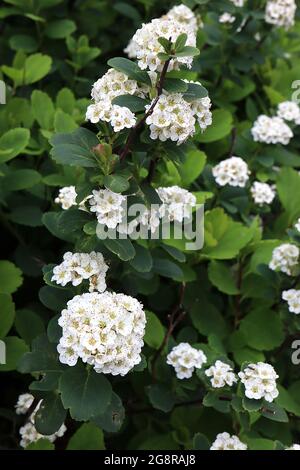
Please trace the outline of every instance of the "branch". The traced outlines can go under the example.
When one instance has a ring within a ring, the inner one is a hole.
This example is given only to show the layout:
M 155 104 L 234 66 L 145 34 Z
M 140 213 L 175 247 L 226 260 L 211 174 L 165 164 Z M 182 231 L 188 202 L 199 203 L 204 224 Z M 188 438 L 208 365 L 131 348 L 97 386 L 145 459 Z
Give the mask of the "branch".
M 135 137 L 137 130 L 142 127 L 148 117 L 152 114 L 161 94 L 162 94 L 163 86 L 166 75 L 170 61 L 170 59 L 165 62 L 165 63 L 160 76 L 160 79 L 156 87 L 157 91 L 157 95 L 146 114 L 143 117 L 130 131 L 124 148 L 120 154 L 120 159 L 121 161 L 126 157 L 130 150 L 131 145 Z
M 180 292 L 179 301 L 173 309 L 170 315 L 168 315 L 169 325 L 162 342 L 159 348 L 156 352 L 153 359 L 152 364 L 152 375 L 154 380 L 156 380 L 156 364 L 159 357 L 167 344 L 169 339 L 177 325 L 181 322 L 185 315 L 185 313 L 182 309 L 182 306 L 185 289 L 185 283 L 182 282 Z

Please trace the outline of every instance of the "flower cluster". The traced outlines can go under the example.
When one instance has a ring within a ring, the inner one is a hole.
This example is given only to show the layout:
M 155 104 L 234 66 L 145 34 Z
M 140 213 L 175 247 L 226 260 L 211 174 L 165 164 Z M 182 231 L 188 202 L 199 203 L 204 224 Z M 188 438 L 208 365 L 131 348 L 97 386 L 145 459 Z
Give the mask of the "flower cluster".
M 299 261 L 299 256 L 300 252 L 298 247 L 295 245 L 287 243 L 284 243 L 273 250 L 272 254 L 272 258 L 269 264 L 269 268 L 273 270 L 279 269 L 280 271 L 289 275 L 292 275 L 293 270 L 297 265 Z
M 276 379 L 279 377 L 273 367 L 269 364 L 261 362 L 256 363 L 258 364 L 250 364 L 243 371 L 238 374 L 241 380 L 245 387 L 245 395 L 250 399 L 256 399 L 258 400 L 264 398 L 267 402 L 272 402 L 279 394 L 276 383 Z
M 298 125 L 299 123 L 300 125 L 300 108 L 296 102 L 290 101 L 284 101 L 278 105 L 277 112 L 278 117 L 287 121 L 289 121 L 293 122 Z
M 169 17 L 161 17 L 163 18 L 154 19 L 149 23 L 143 24 L 141 28 L 137 30 L 124 52 L 131 58 L 137 58 L 139 67 L 142 69 L 158 72 L 162 71 L 164 64 L 158 57 L 158 53 L 163 53 L 164 49 L 158 40 L 160 37 L 164 37 L 174 43 L 179 35 L 185 33 L 187 37 L 186 45 L 196 47 L 196 37 L 195 30 L 189 23 L 177 21 L 176 19 Z M 178 69 L 180 65 L 184 65 L 190 68 L 192 64 L 193 58 L 191 57 L 176 57 L 171 60 L 168 67 L 168 70 Z
M 300 450 L 300 444 L 292 444 L 290 447 L 285 449 L 286 450 Z
M 90 208 L 90 212 L 95 212 L 98 222 L 112 229 L 116 228 L 117 225 L 122 222 L 122 218 L 124 214 L 124 204 L 126 200 L 126 197 L 119 194 L 113 192 L 107 189 L 103 189 L 99 190 L 93 190 L 92 195 L 89 200 Z
M 233 24 L 236 19 L 236 17 L 227 12 L 223 12 L 219 17 L 219 22 L 223 24 L 227 23 L 231 24 L 232 22 Z
M 153 140 L 158 139 L 162 141 L 171 140 L 176 141 L 178 145 L 182 143 L 195 133 L 195 125 L 197 120 L 202 131 L 212 123 L 212 116 L 210 110 L 211 103 L 210 99 L 206 97 L 189 102 L 186 101 L 181 93 L 167 94 L 163 93 L 159 98 L 157 103 L 152 113 L 147 117 L 146 122 L 150 128 L 150 136 Z M 145 106 L 147 112 L 152 104 Z M 199 82 L 194 82 L 198 84 Z
M 199 20 L 191 9 L 183 4 L 179 4 L 181 5 L 176 5 L 169 10 L 167 14 L 163 16 L 163 18 L 176 21 L 184 26 L 187 30 L 191 30 L 195 35 L 199 26 L 201 26 L 201 20 Z
M 62 208 L 62 209 L 66 210 L 73 206 L 77 206 L 76 200 L 77 194 L 75 188 L 75 186 L 69 186 L 59 189 L 59 193 L 55 200 L 54 200 L 56 204 L 60 204 Z
M 255 181 L 252 186 L 250 190 L 255 203 L 261 206 L 264 204 L 271 204 L 274 199 L 276 194 L 272 186 L 266 183 Z
M 233 435 L 231 436 L 228 432 L 224 432 L 217 435 L 215 440 L 210 448 L 210 450 L 219 450 L 223 451 L 228 450 L 247 450 L 247 445 L 241 442 L 239 438 L 237 436 Z
M 188 218 L 191 213 L 191 208 L 196 205 L 196 197 L 192 193 L 187 190 L 175 185 L 170 187 L 161 187 L 156 190 L 163 204 L 160 207 L 160 212 L 161 216 L 167 217 L 171 221 L 182 222 L 184 218 Z
M 237 7 L 243 7 L 245 2 L 245 0 L 229 0 Z
M 300 290 L 292 289 L 288 289 L 290 290 L 284 291 L 282 293 L 282 299 L 288 302 L 288 306 L 289 310 L 291 313 L 300 314 Z
M 91 95 L 94 103 L 89 106 L 86 113 L 86 119 L 94 123 L 101 121 L 108 122 L 111 124 L 116 133 L 125 128 L 130 128 L 134 126 L 136 122 L 135 115 L 127 107 L 114 104 L 112 104 L 113 99 L 121 95 L 129 94 L 130 95 L 135 95 L 140 97 L 144 97 L 144 93 L 148 91 L 147 87 L 141 88 L 136 81 L 128 78 L 125 74 L 110 68 L 108 72 L 95 82 L 93 86 Z
M 213 168 L 212 172 L 215 179 L 217 183 L 221 186 L 229 185 L 232 186 L 245 187 L 247 182 L 249 178 L 250 172 L 247 164 L 243 159 L 239 157 L 234 156 L 222 161 L 217 165 Z
M 90 253 L 76 253 L 66 252 L 63 257 L 63 262 L 60 264 L 54 267 L 53 272 L 52 281 L 63 286 L 70 282 L 75 286 L 81 284 L 85 279 L 89 279 L 89 291 L 92 292 L 96 290 L 103 293 L 106 289 L 106 283 L 105 279 L 108 268 L 101 253 L 92 252 Z
M 34 398 L 32 394 L 28 393 L 24 393 L 24 394 L 19 395 L 17 402 L 15 405 L 15 408 L 16 414 L 26 414 L 29 409 L 31 406 L 34 400 Z
M 295 0 L 268 0 L 266 5 L 265 14 L 265 21 L 270 24 L 287 29 L 294 25 L 294 21 L 296 10 L 296 5 Z
M 41 400 L 31 414 L 26 424 L 20 428 L 19 432 L 21 436 L 20 446 L 24 448 L 30 444 L 35 442 L 42 438 L 54 442 L 57 437 L 62 437 L 66 431 L 66 427 L 63 423 L 61 426 L 54 434 L 50 435 L 43 435 L 38 432 L 35 427 L 34 420 L 36 414 L 40 406 Z M 15 406 L 17 414 L 26 414 L 30 408 L 34 400 L 33 395 L 28 393 L 19 395 L 17 402 Z
M 194 348 L 188 343 L 180 343 L 171 350 L 167 357 L 167 364 L 172 365 L 175 370 L 177 378 L 180 379 L 190 378 L 193 373 L 195 368 L 200 369 L 207 360 L 206 356 L 202 350 L 198 350 Z
M 293 133 L 291 129 L 285 123 L 282 118 L 277 116 L 273 117 L 269 117 L 265 115 L 260 115 L 254 123 L 251 131 L 254 141 L 262 142 L 269 144 L 277 144 L 288 145 L 292 137 L 293 139 Z
M 62 363 L 74 366 L 79 358 L 85 363 L 92 365 L 96 372 L 100 373 L 124 376 L 137 364 L 141 361 L 140 353 L 142 348 L 146 319 L 142 306 L 135 298 L 122 294 L 104 292 L 106 293 L 86 293 L 76 296 L 67 303 L 67 308 L 62 311 L 58 323 L 62 327 L 63 333 L 58 346 L 59 359 Z
M 226 385 L 231 386 L 237 381 L 236 375 L 235 375 L 231 366 L 219 360 L 217 360 L 210 368 L 205 371 L 205 376 L 211 377 L 210 381 L 213 388 L 221 388 Z

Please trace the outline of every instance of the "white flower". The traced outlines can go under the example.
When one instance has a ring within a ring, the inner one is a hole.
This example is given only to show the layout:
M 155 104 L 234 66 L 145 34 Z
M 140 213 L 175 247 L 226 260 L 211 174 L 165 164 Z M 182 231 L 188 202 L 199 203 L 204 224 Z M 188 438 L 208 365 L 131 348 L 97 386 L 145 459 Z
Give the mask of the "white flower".
M 296 5 L 295 0 L 268 0 L 266 5 L 265 14 L 265 22 L 269 23 L 279 27 L 283 27 L 287 29 L 294 25 L 294 21 L 296 10 Z
M 229 450 L 247 450 L 247 445 L 241 442 L 237 436 L 233 435 L 232 436 L 228 433 L 226 432 L 222 432 L 224 433 L 220 433 L 216 436 L 216 440 L 215 440 L 210 448 L 210 450 L 222 450 L 220 451 Z
M 300 445 L 298 444 L 292 444 L 292 446 L 289 446 L 291 447 L 284 449 L 287 450 L 300 450 Z
M 272 186 L 266 183 L 255 181 L 251 187 L 250 190 L 255 203 L 261 206 L 264 204 L 271 204 L 276 194 Z
M 140 87 L 136 81 L 128 78 L 128 76 L 113 69 L 108 69 L 110 70 L 94 83 L 91 94 L 94 102 L 87 109 L 85 118 L 95 124 L 100 121 L 109 122 L 116 133 L 123 129 L 133 127 L 136 123 L 135 115 L 126 107 L 116 105 L 112 103 L 113 99 L 121 95 L 129 94 L 130 95 L 135 95 L 143 98 L 148 91 L 148 87 Z
M 26 414 L 27 410 L 28 411 L 32 404 L 34 400 L 34 396 L 33 395 L 29 393 L 27 393 L 19 395 L 16 405 L 15 403 L 16 414 Z
M 163 46 L 158 41 L 159 37 L 163 37 L 174 42 L 180 34 L 185 33 L 187 34 L 187 38 L 186 45 L 196 47 L 196 38 L 195 29 L 184 22 L 177 21 L 173 18 L 165 17 L 154 19 L 149 23 L 143 24 L 141 28 L 137 30 L 125 51 L 131 58 L 137 58 L 139 67 L 142 69 L 147 69 L 151 71 L 162 71 L 164 63 L 157 57 L 158 53 L 164 52 Z M 178 69 L 180 65 L 186 65 L 187 67 L 191 67 L 193 59 L 192 57 L 178 57 L 171 60 L 167 70 Z
M 212 123 L 212 116 L 210 110 L 211 102 L 208 97 L 195 100 L 191 102 L 187 102 L 180 93 L 169 94 L 163 93 L 160 97 L 151 115 L 146 118 L 146 123 L 150 128 L 150 138 L 164 141 L 169 140 L 176 141 L 178 145 L 182 143 L 195 133 L 195 125 L 197 120 L 202 131 Z M 147 112 L 151 105 L 147 105 L 145 110 Z M 192 83 L 200 84 L 198 81 Z
M 201 368 L 207 361 L 206 355 L 204 354 L 202 350 L 198 350 L 194 348 L 188 343 L 180 343 L 179 345 L 175 346 L 167 356 L 167 364 L 172 365 L 174 368 L 178 379 L 190 378 L 193 373 L 195 368 Z
M 288 306 L 289 310 L 291 313 L 300 314 L 300 290 L 292 289 L 288 289 L 290 290 L 284 291 L 282 293 L 282 299 L 288 302 Z
M 167 14 L 163 16 L 163 18 L 170 19 L 175 21 L 179 23 L 183 26 L 188 30 L 190 30 L 195 34 L 197 33 L 198 25 L 199 25 L 199 21 L 192 10 L 184 4 L 179 4 L 181 5 L 176 5 L 169 10 Z
M 75 186 L 69 186 L 59 189 L 59 193 L 57 197 L 55 199 L 55 203 L 62 205 L 62 209 L 66 210 L 73 206 L 77 206 L 76 200 L 77 194 L 75 188 Z
M 95 290 L 102 292 L 106 290 L 106 283 L 105 279 L 108 268 L 101 253 L 92 252 L 90 253 L 76 253 L 66 252 L 63 257 L 63 262 L 60 264 L 54 267 L 53 272 L 52 281 L 60 285 L 65 286 L 67 283 L 72 282 L 72 286 L 76 286 L 82 283 L 84 279 L 89 279 L 89 291 L 91 292 Z
M 238 374 L 241 380 L 245 387 L 245 395 L 250 399 L 260 399 L 264 398 L 266 401 L 271 402 L 278 397 L 279 393 L 277 388 L 276 381 L 278 377 L 273 367 L 269 364 L 261 362 L 256 363 L 258 364 L 249 364 L 243 371 Z
M 236 19 L 236 17 L 227 12 L 224 12 L 223 14 L 219 16 L 219 22 L 222 23 L 233 23 Z
M 25 425 L 20 428 L 19 432 L 21 436 L 20 446 L 24 448 L 30 444 L 35 442 L 42 438 L 54 442 L 57 437 L 62 437 L 67 429 L 63 423 L 61 426 L 54 434 L 50 435 L 43 435 L 38 432 L 35 427 L 34 421 L 36 413 L 41 405 L 41 400 L 29 417 L 28 421 Z M 19 396 L 19 397 L 17 402 L 15 406 L 17 414 L 25 414 L 29 409 L 33 402 L 34 398 L 31 394 L 23 394 Z
M 137 364 L 142 360 L 140 354 L 142 349 L 146 318 L 142 306 L 135 298 L 122 294 L 104 292 L 106 293 L 87 293 L 76 296 L 67 303 L 67 308 L 62 311 L 58 322 L 64 332 L 57 347 L 60 362 L 71 366 L 75 365 L 79 359 L 93 366 L 96 372 L 115 375 L 125 375 Z
M 300 109 L 297 103 L 292 101 L 287 101 L 280 103 L 278 106 L 277 113 L 278 117 L 279 117 L 287 121 L 292 121 L 296 124 L 300 124 Z
M 160 209 L 161 215 L 167 217 L 169 221 L 173 221 L 182 222 L 183 218 L 188 218 L 191 214 L 192 207 L 196 206 L 196 197 L 192 193 L 185 189 L 181 188 L 177 186 L 173 186 L 169 187 L 161 187 L 156 190 L 163 204 Z
M 95 212 L 97 219 L 99 223 L 105 225 L 110 228 L 116 228 L 117 225 L 122 222 L 122 218 L 124 213 L 124 209 L 123 205 L 126 201 L 126 197 L 119 194 L 113 192 L 107 189 L 103 189 L 101 190 L 93 190 L 91 198 L 89 199 L 90 209 L 91 212 Z
M 276 144 L 280 143 L 283 145 L 288 145 L 290 140 L 293 136 L 293 132 L 281 118 L 277 116 L 273 117 L 269 117 L 265 115 L 260 115 L 254 123 L 251 131 L 254 141 L 262 142 L 269 144 Z
M 297 229 L 300 233 L 300 217 L 295 225 L 296 231 Z
M 210 368 L 205 371 L 205 375 L 211 378 L 211 384 L 213 388 L 221 388 L 227 385 L 232 386 L 237 380 L 236 375 L 235 375 L 231 366 L 219 360 L 217 360 Z
M 221 186 L 229 185 L 232 186 L 245 187 L 247 182 L 249 178 L 250 172 L 247 164 L 243 159 L 239 157 L 234 156 L 222 161 L 217 165 L 213 168 L 212 172 L 215 179 L 217 183 Z
M 237 7 L 243 7 L 245 2 L 245 0 L 229 0 Z
M 298 264 L 299 260 L 299 256 L 300 252 L 298 247 L 292 244 L 284 243 L 273 250 L 272 254 L 272 258 L 269 264 L 269 268 L 273 270 L 279 270 L 289 275 L 292 275 L 293 268 Z

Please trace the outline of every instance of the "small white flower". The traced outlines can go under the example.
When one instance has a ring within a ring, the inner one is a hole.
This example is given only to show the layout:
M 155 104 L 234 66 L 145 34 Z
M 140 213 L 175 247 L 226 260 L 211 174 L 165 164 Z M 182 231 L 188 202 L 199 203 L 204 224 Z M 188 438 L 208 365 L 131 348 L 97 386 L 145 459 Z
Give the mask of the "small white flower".
M 288 306 L 289 310 L 291 313 L 300 314 L 300 290 L 292 289 L 285 291 L 282 292 L 282 299 L 288 302 Z
M 251 187 L 250 190 L 255 203 L 261 206 L 264 204 L 271 204 L 274 199 L 276 194 L 273 188 L 273 187 L 266 183 L 255 181 Z
M 15 403 L 16 414 L 26 414 L 27 410 L 28 411 L 32 404 L 34 400 L 34 396 L 33 395 L 29 393 L 27 393 L 19 395 L 16 405 Z
M 269 268 L 273 270 L 279 270 L 291 276 L 294 268 L 298 265 L 299 261 L 299 256 L 300 252 L 298 247 L 295 245 L 287 243 L 284 243 L 273 250 L 272 254 L 272 258 L 269 264 Z
M 167 356 L 167 364 L 172 365 L 175 370 L 177 378 L 180 379 L 190 378 L 193 373 L 195 368 L 202 368 L 203 364 L 207 362 L 206 356 L 202 350 L 198 350 L 194 348 L 188 343 L 180 343 L 179 345 L 175 346 Z
M 295 227 L 300 233 L 300 217 L 295 225 Z
M 76 200 L 77 194 L 75 188 L 75 186 L 67 186 L 69 187 L 64 187 L 60 189 L 59 188 L 59 193 L 58 195 L 55 199 L 55 203 L 62 205 L 62 209 L 66 210 L 73 206 L 77 205 Z
M 297 103 L 296 103 L 292 101 L 287 101 L 283 102 L 278 105 L 277 114 L 279 117 L 287 121 L 291 121 L 295 123 L 296 124 L 300 124 L 300 109 Z
M 269 144 L 277 144 L 288 145 L 290 141 L 293 137 L 293 133 L 289 126 L 283 121 L 283 119 L 277 116 L 273 117 L 269 117 L 265 115 L 260 115 L 254 123 L 251 131 L 254 141 L 261 142 Z
M 300 450 L 300 444 L 292 444 L 292 446 L 289 446 L 291 447 L 284 449 L 287 450 Z
M 231 436 L 228 432 L 224 432 L 217 435 L 215 440 L 210 448 L 210 450 L 219 450 L 223 451 L 226 450 L 247 450 L 247 445 L 241 442 L 239 438 L 237 436 L 233 435 Z
M 223 24 L 228 23 L 233 23 L 236 19 L 236 17 L 227 12 L 224 12 L 223 14 L 219 16 L 219 22 Z
M 273 367 L 269 364 L 261 362 L 256 363 L 258 364 L 250 364 L 242 371 L 238 374 L 241 380 L 245 387 L 245 395 L 250 399 L 256 399 L 256 400 L 264 398 L 267 402 L 272 402 L 279 394 L 276 383 L 276 379 L 279 377 Z
M 245 187 L 247 182 L 249 178 L 250 172 L 247 164 L 244 160 L 239 157 L 234 156 L 222 161 L 217 165 L 213 168 L 212 172 L 214 177 L 219 185 L 222 186 L 228 185 L 236 187 Z
M 287 29 L 294 25 L 294 21 L 296 10 L 296 5 L 295 0 L 268 0 L 266 5 L 265 14 L 265 22 L 269 23 L 279 27 L 283 27 Z
M 237 380 L 236 375 L 235 375 L 231 366 L 219 360 L 217 360 L 210 368 L 205 371 L 205 374 L 209 377 L 211 377 L 211 384 L 213 388 L 221 388 L 227 385 L 232 386 Z

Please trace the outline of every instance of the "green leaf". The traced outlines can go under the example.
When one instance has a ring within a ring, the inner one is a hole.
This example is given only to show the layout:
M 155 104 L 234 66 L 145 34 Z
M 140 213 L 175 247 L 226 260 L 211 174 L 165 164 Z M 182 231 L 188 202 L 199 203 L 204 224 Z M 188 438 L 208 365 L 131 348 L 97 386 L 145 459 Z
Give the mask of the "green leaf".
M 42 372 L 44 373 L 47 371 L 54 371 L 56 372 L 61 370 L 61 365 L 58 360 L 58 354 L 56 349 L 56 345 L 50 343 L 45 333 L 33 339 L 35 340 L 32 343 L 32 351 L 27 353 L 28 349 L 26 345 L 26 354 L 23 355 L 18 362 L 18 371 L 22 373 Z
M 10 218 L 13 222 L 18 224 L 27 226 L 34 227 L 42 226 L 42 212 L 40 208 L 36 206 L 30 205 L 25 206 L 19 206 L 14 208 L 10 214 Z
M 80 363 L 78 365 L 67 370 L 62 374 L 59 387 L 60 389 L 62 401 L 65 408 L 70 409 L 70 413 L 73 419 L 81 421 L 86 421 L 102 413 L 104 413 L 110 402 L 112 393 L 111 386 L 107 379 L 102 374 L 97 374 L 94 370 L 88 369 Z
M 54 450 L 55 448 L 54 444 L 52 443 L 47 439 L 42 438 L 37 441 L 30 444 L 24 449 L 32 451 L 36 450 L 38 451 L 45 450 L 49 451 L 50 450 Z
M 41 174 L 34 170 L 27 169 L 23 169 L 17 170 L 17 169 L 12 172 L 7 174 L 3 179 L 3 188 L 8 191 L 17 191 L 31 188 L 37 184 L 41 181 Z
M 183 93 L 187 91 L 188 89 L 188 84 L 182 80 L 181 79 L 173 78 L 166 78 L 163 83 L 163 89 L 169 93 Z
M 205 153 L 195 148 L 192 148 L 186 153 L 186 157 L 183 163 L 179 166 L 178 170 L 180 174 L 182 181 L 182 185 L 185 187 L 189 187 L 192 182 L 195 181 L 202 172 L 205 166 L 207 157 Z
M 53 39 L 62 39 L 68 36 L 73 33 L 76 29 L 76 25 L 72 20 L 66 19 L 62 19 L 60 20 L 52 21 L 48 23 L 45 29 L 45 35 L 50 38 Z
M 300 176 L 298 172 L 290 168 L 283 168 L 279 174 L 277 178 L 277 191 L 281 202 L 288 216 L 289 223 L 293 222 L 300 214 Z
M 196 329 L 203 335 L 208 336 L 214 334 L 222 338 L 226 335 L 227 331 L 227 327 L 223 316 L 219 312 L 214 305 L 208 302 L 206 298 L 202 298 L 195 302 L 190 311 L 192 322 Z
M 102 430 L 96 425 L 92 423 L 83 423 L 80 427 L 71 437 L 67 446 L 67 450 L 105 450 L 104 438 Z
M 130 186 L 128 180 L 122 176 L 117 174 L 113 174 L 115 175 L 109 175 L 105 176 L 103 181 L 106 188 L 110 189 L 113 192 L 117 193 L 121 193 L 127 190 Z
M 35 52 L 38 47 L 38 44 L 35 38 L 31 36 L 24 34 L 17 34 L 10 37 L 9 42 L 11 49 L 16 50 L 16 51 L 21 50 L 28 53 Z M 1 12 L 0 15 L 1 17 Z
M 162 276 L 170 278 L 178 281 L 182 279 L 183 277 L 183 272 L 181 268 L 175 263 L 174 262 L 167 259 L 161 258 L 155 258 L 153 261 L 153 271 Z
M 95 134 L 84 128 L 80 128 L 68 134 L 63 133 L 53 136 L 50 140 L 52 147 L 51 154 L 56 162 L 64 165 L 68 165 L 86 167 L 97 167 L 97 162 L 92 149 L 99 144 L 99 142 Z
M 12 336 L 8 336 L 2 340 L 5 344 L 6 352 L 6 360 L 5 364 L 0 364 L 0 371 L 12 371 L 17 368 L 17 364 L 22 355 L 28 351 L 28 347 L 25 342 L 21 339 L 17 337 Z
M 222 109 L 217 109 L 212 112 L 212 124 L 202 133 L 197 134 L 195 138 L 198 142 L 207 143 L 213 142 L 222 139 L 227 136 L 231 132 L 232 128 L 232 120 L 233 122 L 232 114 L 228 110 Z
M 260 400 L 250 399 L 246 397 L 243 397 L 242 402 L 243 408 L 248 411 L 250 412 L 254 412 L 258 411 L 262 408 L 263 402 L 263 401 L 261 398 Z
M 207 407 L 211 407 L 218 411 L 222 413 L 229 413 L 230 409 L 230 395 L 227 394 L 221 391 L 209 391 L 205 396 L 203 400 L 203 406 Z M 224 400 L 225 397 L 229 399 Z
M 56 107 L 59 108 L 66 113 L 72 115 L 73 112 L 75 107 L 76 101 L 73 93 L 70 89 L 66 88 L 62 88 L 58 93 L 56 99 Z
M 261 415 L 270 420 L 279 422 L 283 423 L 287 423 L 289 420 L 288 416 L 284 409 L 279 406 L 275 403 L 274 402 L 272 403 L 266 403 L 261 412 Z
M 147 272 L 151 271 L 153 264 L 152 256 L 151 255 L 150 250 L 140 245 L 136 244 L 135 245 L 135 254 L 134 258 L 130 260 L 130 264 L 136 271 L 141 272 Z
M 239 290 L 236 285 L 236 282 L 229 267 L 226 264 L 219 261 L 212 260 L 209 265 L 208 274 L 209 279 L 212 283 L 215 286 L 222 292 L 229 295 L 235 295 L 239 293 Z
M 147 345 L 157 350 L 161 345 L 164 338 L 165 332 L 164 328 L 158 317 L 153 313 L 149 311 L 146 311 L 146 316 L 147 322 L 146 324 L 144 340 Z
M 64 422 L 67 414 L 66 410 L 64 409 L 59 395 L 55 393 L 48 393 L 41 403 L 35 415 L 35 426 L 38 432 L 43 435 L 51 435 L 58 431 L 61 426 Z
M 44 55 L 40 53 L 36 53 L 28 57 L 25 62 L 24 71 L 24 82 L 26 85 L 34 83 L 40 80 L 48 74 L 51 68 L 52 63 L 52 59 L 48 55 Z
M 111 59 L 107 62 L 109 66 L 125 74 L 130 78 L 135 80 L 139 82 L 145 83 L 151 87 L 151 81 L 149 76 L 146 71 L 142 71 L 135 62 L 125 58 L 121 57 L 117 57 Z
M 55 111 L 53 103 L 49 95 L 39 90 L 34 90 L 31 96 L 31 103 L 33 114 L 35 118 L 39 124 L 42 129 L 49 130 L 53 130 L 54 115 Z
M 34 381 L 30 384 L 29 389 L 33 391 L 43 391 L 41 392 L 50 391 L 56 391 L 58 387 L 58 384 L 61 373 L 60 371 L 50 371 L 44 372 L 40 381 Z
M 195 47 L 189 46 L 185 46 L 181 48 L 180 51 L 176 51 L 175 54 L 176 57 L 193 57 L 199 55 L 200 53 L 199 49 Z
M 132 111 L 133 113 L 143 111 L 145 111 L 145 106 L 148 102 L 146 100 L 137 96 L 132 95 L 128 94 L 127 95 L 125 94 L 126 95 L 121 95 L 113 99 L 112 102 L 115 106 L 116 105 L 123 107 L 126 107 Z
M 128 261 L 134 258 L 135 254 L 135 249 L 133 245 L 129 239 L 106 239 L 105 241 L 104 239 L 104 244 L 108 250 L 112 252 L 118 256 L 122 261 Z
M 151 403 L 154 408 L 162 411 L 166 413 L 170 412 L 174 406 L 176 399 L 174 395 L 166 385 L 162 384 L 155 384 L 148 386 L 147 391 L 148 396 Z
M 268 310 L 264 307 L 258 307 L 243 318 L 240 324 L 240 330 L 244 335 L 248 346 L 260 351 L 269 351 L 281 345 L 284 339 L 284 333 L 283 324 L 278 314 L 278 313 Z
M 42 320 L 39 315 L 30 310 L 24 309 L 16 310 L 15 325 L 16 330 L 20 336 L 24 339 L 27 344 L 31 344 L 32 340 L 39 335 L 45 332 L 44 324 Z
M 187 34 L 185 33 L 183 33 L 179 35 L 176 40 L 174 46 L 175 51 L 177 52 L 181 51 L 184 47 L 186 43 L 187 39 Z
M 18 155 L 23 152 L 23 151 L 29 143 L 30 133 L 28 129 L 20 128 L 15 128 L 10 130 L 3 134 L 0 138 L 0 163 L 4 163 L 14 158 Z
M 196 433 L 193 438 L 193 449 L 198 450 L 209 450 L 210 448 L 210 444 L 207 438 L 204 434 L 198 433 Z
M 290 413 L 291 413 L 296 416 L 300 416 L 300 405 L 294 398 L 290 393 L 290 392 L 280 385 L 277 386 L 277 387 L 279 391 L 279 395 L 276 399 L 276 403 Z
M 202 85 L 195 83 L 191 82 L 187 84 L 188 86 L 187 90 L 183 95 L 184 99 L 189 102 L 203 98 L 207 96 L 208 96 L 208 92 Z
M 72 117 L 68 114 L 64 112 L 60 109 L 59 109 L 55 111 L 54 124 L 54 128 L 55 132 L 60 133 L 64 133 L 71 132 L 78 128 L 78 126 Z
M 6 335 L 10 330 L 13 324 L 15 316 L 15 306 L 10 295 L 6 294 L 0 293 L 0 306 L 1 304 L 0 313 L 0 338 L 2 338 L 6 336 Z
M 14 292 L 21 286 L 23 282 L 22 273 L 20 269 L 15 266 L 12 262 L 4 260 L 0 260 L 0 293 L 5 294 L 10 294 Z
M 105 431 L 110 432 L 115 432 L 119 431 L 121 427 L 124 420 L 125 415 L 125 411 L 121 400 L 118 395 L 113 392 L 111 397 L 111 401 L 104 413 L 92 419 L 94 423 Z

